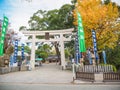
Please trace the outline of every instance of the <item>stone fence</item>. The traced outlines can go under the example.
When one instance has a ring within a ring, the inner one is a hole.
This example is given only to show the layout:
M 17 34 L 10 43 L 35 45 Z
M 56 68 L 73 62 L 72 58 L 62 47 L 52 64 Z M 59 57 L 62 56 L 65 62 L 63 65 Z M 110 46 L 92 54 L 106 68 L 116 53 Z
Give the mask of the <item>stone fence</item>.
M 92 72 L 96 73 L 101 72 L 113 72 L 113 68 L 112 65 L 105 65 L 107 66 L 101 65 L 95 65 L 97 66 L 89 65 L 85 65 L 81 67 L 79 65 L 78 67 L 76 66 L 75 70 L 79 72 Z
M 28 71 L 28 66 L 23 66 L 19 67 L 18 66 L 14 67 L 0 67 L 0 74 L 4 74 L 12 72 L 23 71 Z

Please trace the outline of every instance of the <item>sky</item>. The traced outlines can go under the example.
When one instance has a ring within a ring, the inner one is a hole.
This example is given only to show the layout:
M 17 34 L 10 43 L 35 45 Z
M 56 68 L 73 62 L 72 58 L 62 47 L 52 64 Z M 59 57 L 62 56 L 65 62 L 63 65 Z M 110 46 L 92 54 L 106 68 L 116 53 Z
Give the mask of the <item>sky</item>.
M 28 2 L 25 0 L 0 0 L 0 19 L 4 19 L 3 18 L 4 15 L 8 17 L 9 19 L 10 24 L 11 22 L 11 28 L 17 31 L 18 31 L 20 26 L 28 26 L 26 27 L 30 26 L 28 24 L 28 20 L 29 22 L 30 18 L 33 14 L 34 13 L 39 10 L 47 10 L 58 9 L 63 5 L 69 3 L 67 4 L 71 4 L 71 0 L 30 0 L 33 2 Z M 120 5 L 120 0 L 111 0 L 113 1 Z
M 20 26 L 28 26 L 26 27 L 30 26 L 28 24 L 28 20 L 29 22 L 30 18 L 36 11 L 41 10 L 48 10 L 59 9 L 62 5 L 67 4 L 71 4 L 71 0 L 32 0 L 32 2 L 28 2 L 25 0 L 0 0 L 0 20 L 1 18 L 2 20 L 4 15 L 8 17 L 9 19 L 10 24 L 11 22 L 11 28 L 18 31 Z
M 119 5 L 120 5 L 120 0 L 112 0 L 110 1 L 115 2 Z
M 30 26 L 28 24 L 28 20 L 29 22 L 30 18 L 33 14 L 34 13 L 39 10 L 47 10 L 58 9 L 63 5 L 69 3 L 67 4 L 71 4 L 71 0 L 29 0 L 33 2 L 28 2 L 25 0 L 0 0 L 0 19 L 4 19 L 3 18 L 4 15 L 8 17 L 9 19 L 10 24 L 11 22 L 11 28 L 17 31 L 18 31 L 20 26 L 28 26 L 26 27 Z M 120 0 L 111 0 L 113 1 L 120 5 Z

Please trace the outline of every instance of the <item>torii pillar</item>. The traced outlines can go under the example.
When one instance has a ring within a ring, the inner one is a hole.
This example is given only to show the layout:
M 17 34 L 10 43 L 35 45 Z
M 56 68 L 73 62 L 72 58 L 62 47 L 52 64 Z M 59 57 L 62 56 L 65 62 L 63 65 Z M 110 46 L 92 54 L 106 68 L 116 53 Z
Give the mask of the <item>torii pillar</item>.
M 61 51 L 60 49 L 61 55 L 60 53 L 61 57 L 61 63 L 62 69 L 66 69 L 66 67 L 65 64 L 66 66 L 65 61 L 65 56 L 64 47 L 64 43 L 63 39 L 64 41 L 63 34 L 60 34 L 60 45 Z
M 35 67 L 35 42 L 36 36 L 34 35 L 32 35 L 32 42 L 31 51 L 30 64 L 32 69 L 36 68 Z

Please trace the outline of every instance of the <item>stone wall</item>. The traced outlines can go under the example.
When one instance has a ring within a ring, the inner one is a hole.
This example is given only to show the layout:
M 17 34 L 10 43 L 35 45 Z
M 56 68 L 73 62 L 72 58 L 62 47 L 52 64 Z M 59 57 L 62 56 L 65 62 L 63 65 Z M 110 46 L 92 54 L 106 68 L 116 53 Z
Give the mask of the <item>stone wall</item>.
M 19 67 L 18 66 L 14 67 L 0 67 L 0 74 L 6 74 L 12 72 L 24 71 L 28 71 L 28 66 L 23 66 Z
M 5 67 L 4 61 L 4 57 L 2 56 L 0 56 L 0 67 Z
M 0 67 L 8 67 L 9 65 L 9 55 L 7 55 L 5 54 L 4 56 L 0 56 Z

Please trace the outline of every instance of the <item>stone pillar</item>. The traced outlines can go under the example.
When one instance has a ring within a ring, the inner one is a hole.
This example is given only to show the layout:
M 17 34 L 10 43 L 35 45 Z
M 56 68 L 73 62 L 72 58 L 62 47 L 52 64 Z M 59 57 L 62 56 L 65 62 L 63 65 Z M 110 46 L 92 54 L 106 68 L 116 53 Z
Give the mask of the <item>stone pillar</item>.
M 101 82 L 102 84 L 103 80 L 103 73 L 96 73 L 94 74 L 95 76 L 95 82 L 99 82 L 100 83 Z
M 63 38 L 64 40 L 63 35 L 64 34 L 60 34 L 60 45 L 61 51 L 60 49 L 61 53 L 61 65 L 63 69 L 66 69 L 65 64 L 65 56 L 64 47 L 64 43 Z
M 36 39 L 35 35 L 32 35 L 32 41 L 31 52 L 30 65 L 33 70 L 35 67 L 35 39 Z

